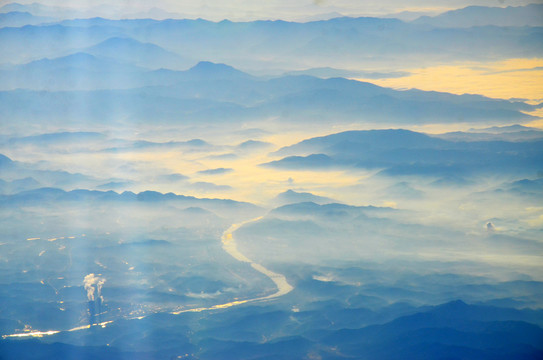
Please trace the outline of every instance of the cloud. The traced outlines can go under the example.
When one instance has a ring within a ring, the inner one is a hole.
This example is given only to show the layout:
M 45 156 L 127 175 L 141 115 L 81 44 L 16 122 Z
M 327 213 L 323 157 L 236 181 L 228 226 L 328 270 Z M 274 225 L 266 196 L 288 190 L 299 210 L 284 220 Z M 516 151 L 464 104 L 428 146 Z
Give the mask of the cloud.
M 408 76 L 373 79 L 363 76 L 358 79 L 370 79 L 372 83 L 380 86 L 396 88 L 416 88 L 422 90 L 434 90 L 459 94 L 474 93 L 496 98 L 507 98 L 517 97 L 529 99 L 538 99 L 543 98 L 543 93 L 540 80 L 543 73 L 543 59 L 537 59 L 520 58 L 494 62 L 481 62 L 476 66 L 467 67 L 463 65 L 444 65 L 415 69 L 408 69 Z M 500 85 L 509 83 L 516 86 L 509 87 Z

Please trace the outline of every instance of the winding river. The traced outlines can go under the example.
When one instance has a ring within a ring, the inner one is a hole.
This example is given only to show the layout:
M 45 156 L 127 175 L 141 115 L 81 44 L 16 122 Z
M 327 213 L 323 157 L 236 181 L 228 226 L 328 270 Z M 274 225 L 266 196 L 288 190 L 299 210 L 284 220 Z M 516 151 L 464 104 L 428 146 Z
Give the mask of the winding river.
M 236 224 L 234 224 L 224 231 L 221 237 L 222 247 L 230 256 L 241 262 L 249 263 L 252 268 L 266 276 L 275 284 L 277 290 L 272 294 L 255 298 L 240 300 L 214 305 L 210 307 L 205 307 L 186 309 L 170 312 L 171 314 L 178 315 L 183 313 L 208 311 L 220 309 L 224 309 L 244 304 L 268 300 L 280 297 L 287 294 L 293 290 L 293 286 L 289 284 L 285 276 L 270 270 L 248 258 L 242 253 L 238 249 L 233 233 L 242 226 L 252 222 L 259 221 L 263 217 L 259 217 L 254 219 L 249 220 Z M 14 334 L 2 335 L 2 338 L 13 338 L 40 337 L 54 335 L 60 333 L 60 330 L 51 330 L 47 331 L 36 331 Z M 89 324 L 64 331 L 70 332 L 83 330 L 91 327 Z M 96 325 L 104 327 L 113 323 L 115 321 L 108 321 Z M 140 316 L 128 320 L 142 319 L 150 315 Z

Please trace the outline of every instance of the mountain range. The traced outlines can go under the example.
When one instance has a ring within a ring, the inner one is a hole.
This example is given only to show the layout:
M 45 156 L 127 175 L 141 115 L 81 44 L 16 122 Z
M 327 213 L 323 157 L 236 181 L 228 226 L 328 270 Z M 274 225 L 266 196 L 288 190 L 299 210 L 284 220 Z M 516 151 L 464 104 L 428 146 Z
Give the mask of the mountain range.
M 415 175 L 444 177 L 458 177 L 474 175 L 488 172 L 505 174 L 516 172 L 531 176 L 535 175 L 533 165 L 543 163 L 543 142 L 540 138 L 517 141 L 490 140 L 486 141 L 453 141 L 405 130 L 391 130 L 351 131 L 308 139 L 294 145 L 280 149 L 273 155 L 287 157 L 262 165 L 279 168 L 292 169 L 353 168 L 378 169 L 389 175 Z
M 437 27 L 450 28 L 484 26 L 492 25 L 505 27 L 522 26 L 530 26 L 539 27 L 543 26 L 543 4 L 534 3 L 524 6 L 491 7 L 481 6 L 470 6 L 460 9 L 445 12 L 436 16 L 423 16 L 411 21 L 415 24 L 428 25 Z
M 543 358 L 542 240 L 543 160 L 542 102 L 538 82 L 543 54 L 543 4 L 512 7 L 471 6 L 439 14 L 429 8 L 378 17 L 361 16 L 370 3 L 315 1 L 302 4 L 274 1 L 261 5 L 271 12 L 263 14 L 234 1 L 214 7 L 211 0 L 172 3 L 170 11 L 135 2 L 99 4 L 40 2 L 0 4 L 0 207 L 0 359 L 321 359 L 534 360 Z M 217 21 L 172 12 L 180 8 L 212 17 L 224 10 L 239 8 L 234 18 Z M 376 13 L 394 7 L 384 1 L 374 7 Z M 505 94 L 502 100 L 472 93 Z M 453 7 L 449 0 L 430 5 Z M 259 16 L 284 20 L 251 20 Z M 453 93 L 417 90 L 448 89 Z
M 448 60 L 496 60 L 517 57 L 538 57 L 541 53 L 541 27 L 523 26 L 508 27 L 493 25 L 464 28 L 443 28 L 436 26 L 408 23 L 395 19 L 341 17 L 327 20 L 302 23 L 279 21 L 232 22 L 227 20 L 215 23 L 201 19 L 163 20 L 139 19 L 129 20 L 113 20 L 98 18 L 68 20 L 44 24 L 0 28 L 0 39 L 6 49 L 0 57 L 0 63 L 21 63 L 44 58 L 64 56 L 98 44 L 110 38 L 129 38 L 141 42 L 155 45 L 184 58 L 226 63 L 245 69 L 256 68 L 260 70 L 283 68 L 288 64 L 291 71 L 306 67 L 308 62 L 320 67 L 352 68 L 354 64 L 373 67 L 386 64 L 394 65 L 400 57 L 405 66 L 420 64 L 420 55 L 424 54 L 424 62 L 428 64 Z M 9 13 L 3 15 L 6 21 L 15 21 L 20 15 Z M 367 57 L 368 52 L 380 58 L 378 63 Z M 171 65 L 171 62 L 161 61 L 153 65 Z M 335 57 L 338 52 L 345 54 L 341 58 Z
M 414 90 L 400 91 L 381 87 L 368 83 L 340 78 L 322 79 L 309 76 L 284 76 L 270 79 L 255 77 L 224 64 L 217 64 L 204 61 L 185 71 L 161 70 L 152 71 L 132 65 L 123 65 L 113 60 L 83 53 L 65 57 L 37 61 L 0 71 L 4 91 L 0 92 L 1 115 L 3 119 L 12 119 L 6 128 L 31 121 L 53 121 L 60 125 L 68 120 L 98 124 L 104 122 L 114 125 L 121 120 L 138 122 L 152 117 L 156 122 L 179 123 L 195 120 L 209 122 L 243 121 L 267 118 L 296 122 L 319 122 L 333 120 L 338 122 L 365 121 L 371 123 L 383 122 L 400 124 L 407 122 L 412 124 L 492 121 L 501 122 L 524 121 L 535 118 L 524 112 L 536 110 L 541 105 L 530 105 L 524 102 L 492 99 L 477 95 L 462 95 Z M 87 104 L 88 111 L 79 112 L 76 119 L 72 116 L 81 103 Z
M 454 301 L 437 306 L 418 309 L 413 314 L 405 315 L 379 325 L 372 325 L 362 328 L 316 331 L 296 324 L 295 320 L 314 321 L 314 326 L 323 327 L 327 323 L 324 319 L 319 322 L 317 311 L 307 311 L 291 314 L 284 311 L 271 310 L 265 313 L 254 314 L 256 309 L 246 309 L 247 313 L 239 314 L 234 328 L 238 338 L 252 339 L 243 341 L 225 339 L 227 332 L 223 331 L 231 319 L 223 315 L 211 325 L 209 319 L 200 320 L 208 326 L 195 332 L 185 330 L 187 335 L 183 337 L 175 327 L 168 326 L 171 337 L 160 336 L 156 327 L 150 327 L 151 336 L 161 343 L 159 349 L 146 349 L 144 340 L 140 342 L 138 353 L 125 350 L 128 345 L 116 339 L 110 346 L 83 347 L 56 343 L 40 343 L 36 341 L 4 341 L 0 343 L 0 352 L 10 355 L 5 359 L 16 359 L 27 354 L 29 349 L 50 358 L 72 356 L 87 359 L 93 358 L 110 359 L 128 358 L 149 359 L 180 353 L 187 354 L 186 358 L 195 359 L 194 352 L 201 359 L 233 359 L 266 358 L 299 359 L 308 354 L 318 354 L 321 359 L 342 359 L 364 355 L 370 358 L 391 360 L 422 357 L 432 359 L 443 357 L 470 359 L 518 359 L 535 360 L 542 356 L 543 329 L 524 320 L 528 311 L 510 311 L 505 317 L 502 309 L 489 306 L 469 305 L 461 301 Z M 296 329 L 301 335 L 279 336 L 270 341 L 259 342 L 249 336 L 270 333 L 270 329 L 284 329 L 290 332 Z M 166 325 L 172 315 L 161 318 L 155 315 L 152 322 Z M 117 331 L 125 331 L 126 326 L 138 326 L 133 319 L 124 325 L 119 323 Z M 368 312 L 350 310 L 351 316 L 362 316 Z M 192 316 L 185 321 L 191 326 L 197 321 Z M 328 314 L 333 318 L 339 316 L 340 312 Z M 240 325 L 249 330 L 239 332 Z M 175 338 L 178 342 L 169 344 Z

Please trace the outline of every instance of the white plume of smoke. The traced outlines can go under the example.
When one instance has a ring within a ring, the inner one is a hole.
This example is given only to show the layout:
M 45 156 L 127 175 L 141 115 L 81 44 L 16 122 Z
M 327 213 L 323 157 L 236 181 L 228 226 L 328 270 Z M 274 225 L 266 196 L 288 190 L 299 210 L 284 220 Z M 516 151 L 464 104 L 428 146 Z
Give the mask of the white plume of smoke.
M 107 279 L 94 275 L 96 274 L 92 273 L 85 276 L 83 283 L 86 291 L 87 291 L 87 296 L 89 301 L 95 301 L 95 295 L 103 300 L 101 295 L 101 291 L 103 286 Z

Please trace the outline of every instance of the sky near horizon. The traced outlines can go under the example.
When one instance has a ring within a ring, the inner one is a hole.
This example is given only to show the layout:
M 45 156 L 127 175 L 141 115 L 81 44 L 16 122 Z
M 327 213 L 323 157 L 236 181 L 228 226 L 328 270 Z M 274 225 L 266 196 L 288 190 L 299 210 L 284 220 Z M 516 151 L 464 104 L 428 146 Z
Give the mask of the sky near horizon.
M 189 1 L 159 0 L 151 2 L 144 0 L 118 0 L 105 3 L 101 0 L 95 1 L 79 0 L 19 0 L 18 3 L 25 4 L 38 3 L 43 5 L 65 7 L 82 10 L 125 12 L 129 13 L 148 11 L 153 8 L 157 8 L 169 12 L 190 17 L 200 17 L 212 20 L 228 19 L 235 20 L 276 19 L 295 20 L 320 14 L 337 13 L 348 16 L 377 16 L 406 11 L 439 13 L 448 10 L 461 8 L 472 5 L 505 7 L 506 6 L 520 6 L 532 3 L 543 3 L 542 0 L 416 0 L 407 2 L 396 0 L 377 1 L 339 0 L 272 0 L 266 1 L 234 0 L 227 2 L 219 0 L 193 0 Z M 15 1 L 0 1 L 2 6 Z

